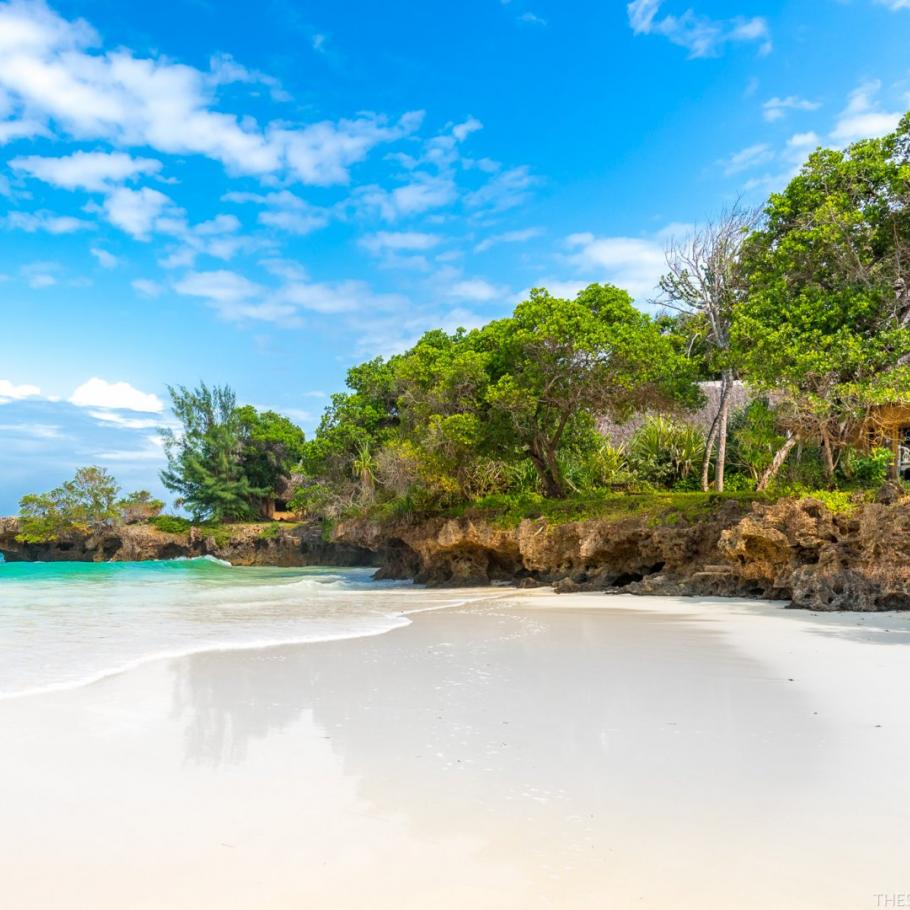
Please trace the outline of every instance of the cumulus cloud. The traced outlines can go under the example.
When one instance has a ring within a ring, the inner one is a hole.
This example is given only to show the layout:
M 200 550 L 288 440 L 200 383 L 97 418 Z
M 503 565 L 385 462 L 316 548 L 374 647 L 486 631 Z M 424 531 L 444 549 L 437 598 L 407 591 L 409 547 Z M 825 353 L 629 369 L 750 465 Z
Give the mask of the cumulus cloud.
M 300 235 L 308 234 L 327 225 L 331 219 L 331 213 L 328 209 L 314 206 L 287 190 L 282 190 L 265 194 L 245 192 L 231 192 L 224 195 L 221 200 L 234 203 L 252 203 L 264 206 L 264 210 L 258 214 L 257 220 L 260 224 L 293 234 Z
M 78 407 L 157 413 L 164 411 L 164 403 L 154 394 L 142 392 L 125 381 L 110 382 L 94 376 L 76 388 L 68 400 Z
M 366 282 L 358 280 L 327 282 L 312 281 L 298 264 L 282 260 L 268 260 L 263 263 L 272 275 L 282 280 L 278 285 L 266 285 L 252 281 L 242 274 L 227 270 L 190 273 L 174 285 L 179 294 L 202 299 L 227 320 L 253 320 L 299 326 L 303 312 L 334 315 L 401 310 L 407 309 L 409 303 L 399 294 L 376 294 Z
M 104 51 L 99 34 L 83 19 L 66 19 L 41 2 L 0 2 L 0 88 L 11 98 L 12 115 L 0 123 L 0 141 L 32 135 L 52 127 L 80 140 L 107 140 L 123 146 L 143 146 L 168 154 L 199 154 L 222 163 L 231 173 L 259 175 L 287 173 L 291 178 L 318 185 L 347 183 L 350 166 L 362 160 L 374 146 L 406 137 L 420 126 L 422 112 L 410 112 L 394 122 L 370 112 L 336 122 L 327 121 L 300 127 L 280 123 L 258 124 L 252 117 L 216 110 L 218 86 L 231 81 L 266 81 L 262 74 L 251 72 L 229 58 L 220 58 L 208 72 L 161 57 L 139 57 L 127 49 Z
M 455 282 L 448 288 L 448 296 L 457 299 L 470 302 L 483 303 L 495 300 L 506 300 L 510 296 L 509 289 L 502 286 L 495 285 L 484 279 L 475 278 Z
M 567 237 L 566 244 L 570 252 L 566 260 L 581 273 L 590 277 L 590 281 L 608 282 L 626 290 L 636 299 L 645 299 L 656 291 L 660 277 L 666 269 L 665 246 L 660 236 L 652 238 L 602 237 L 587 233 L 576 233 Z
M 142 174 L 154 174 L 161 170 L 161 162 L 153 159 L 135 158 L 120 152 L 88 152 L 78 151 L 68 156 L 60 157 L 27 156 L 15 158 L 9 163 L 12 168 L 47 183 L 69 190 L 80 189 L 91 191 L 108 191 L 115 185 Z
M 0 379 L 0 404 L 7 404 L 13 401 L 17 401 L 28 398 L 38 396 L 42 393 L 39 387 L 31 384 L 17 384 L 7 379 Z
M 456 200 L 458 194 L 454 180 L 448 174 L 436 175 L 419 173 L 408 183 L 390 190 L 374 185 L 361 188 L 355 196 L 354 203 L 361 211 L 377 213 L 383 220 L 393 222 L 405 217 L 413 216 L 449 205 Z
M 872 80 L 862 84 L 850 93 L 847 104 L 839 116 L 835 126 L 831 133 L 831 140 L 841 144 L 846 144 L 860 139 L 880 137 L 895 129 L 901 119 L 902 111 L 891 112 L 884 110 L 876 98 L 881 89 L 881 81 Z
M 121 187 L 114 190 L 103 202 L 102 209 L 109 222 L 138 240 L 148 240 L 151 233 L 162 226 L 162 220 L 168 225 L 170 217 L 177 215 L 177 211 L 171 199 L 160 191 L 147 187 L 136 189 Z
M 772 46 L 769 25 L 763 17 L 748 18 L 739 16 L 728 19 L 713 19 L 688 9 L 680 15 L 660 15 L 663 0 L 635 0 L 627 4 L 628 21 L 635 35 L 659 35 L 688 50 L 690 59 L 718 56 L 726 44 L 758 42 L 760 53 L 765 54 L 771 52 Z

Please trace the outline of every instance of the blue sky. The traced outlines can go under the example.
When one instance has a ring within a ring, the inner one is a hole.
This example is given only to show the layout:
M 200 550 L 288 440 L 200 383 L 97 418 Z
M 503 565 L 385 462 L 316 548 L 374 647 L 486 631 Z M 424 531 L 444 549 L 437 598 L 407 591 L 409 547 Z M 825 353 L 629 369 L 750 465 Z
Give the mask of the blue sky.
M 168 421 L 166 384 L 231 383 L 242 401 L 285 411 L 309 431 L 352 362 L 401 349 L 430 327 L 473 326 L 504 314 L 533 285 L 568 294 L 592 281 L 613 281 L 647 305 L 668 240 L 739 196 L 756 203 L 783 185 L 811 149 L 887 132 L 910 105 L 910 0 L 681 0 L 577 0 L 464 0 L 460 3 L 173 0 L 163 4 L 80 0 L 52 3 L 0 2 L 0 514 L 13 512 L 22 493 L 52 487 L 81 464 L 104 463 L 129 487 L 159 488 L 161 453 L 154 429 Z

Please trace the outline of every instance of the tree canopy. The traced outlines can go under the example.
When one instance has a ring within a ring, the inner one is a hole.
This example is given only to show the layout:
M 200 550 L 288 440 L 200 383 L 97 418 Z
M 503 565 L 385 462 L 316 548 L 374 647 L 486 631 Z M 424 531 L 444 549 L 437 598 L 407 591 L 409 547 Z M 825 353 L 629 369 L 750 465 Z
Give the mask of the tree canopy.
M 235 394 L 229 387 L 209 387 L 203 383 L 197 388 L 169 387 L 174 415 L 181 424 L 180 430 L 166 429 L 162 431 L 168 465 L 160 476 L 167 489 L 179 494 L 181 502 L 196 519 L 227 520 L 251 519 L 261 516 L 264 500 L 274 495 L 281 480 L 287 477 L 302 455 L 305 441 L 303 431 L 286 418 L 271 411 L 261 412 L 250 406 L 238 407 Z

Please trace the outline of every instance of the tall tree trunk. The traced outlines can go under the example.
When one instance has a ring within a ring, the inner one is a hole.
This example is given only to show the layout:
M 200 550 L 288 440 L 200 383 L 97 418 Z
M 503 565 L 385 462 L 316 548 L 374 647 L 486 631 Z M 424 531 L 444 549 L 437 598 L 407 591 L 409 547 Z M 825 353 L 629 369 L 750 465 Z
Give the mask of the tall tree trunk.
M 731 394 L 734 380 L 731 371 L 724 371 L 722 393 L 719 413 L 718 434 L 718 446 L 715 473 L 715 483 L 717 492 L 723 492 L 724 488 L 725 471 L 728 425 L 731 400 Z
M 714 417 L 706 443 L 702 465 L 701 482 L 701 488 L 703 492 L 708 492 L 710 485 L 710 468 L 712 455 L 719 428 L 719 413 Z
M 546 455 L 539 452 L 537 447 L 533 446 L 528 448 L 528 455 L 535 467 L 544 489 L 544 495 L 549 498 L 564 498 L 565 492 L 561 474 L 557 463 L 551 466 L 551 461 L 556 461 L 552 456 L 549 460 Z
M 784 463 L 791 450 L 796 446 L 798 439 L 795 435 L 790 435 L 774 456 L 771 464 L 760 477 L 757 486 L 757 491 L 762 492 L 766 490 L 769 484 L 777 474 Z

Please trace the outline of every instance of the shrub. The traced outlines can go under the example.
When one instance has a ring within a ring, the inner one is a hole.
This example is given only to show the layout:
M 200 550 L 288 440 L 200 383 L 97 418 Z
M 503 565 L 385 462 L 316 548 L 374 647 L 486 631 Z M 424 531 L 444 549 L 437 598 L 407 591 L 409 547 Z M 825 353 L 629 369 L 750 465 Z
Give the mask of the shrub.
M 188 519 L 182 517 L 169 515 L 160 515 L 150 519 L 150 524 L 157 529 L 165 533 L 178 534 L 187 532 L 192 525 Z
M 849 449 L 845 452 L 841 462 L 841 470 L 848 482 L 861 488 L 867 488 L 877 489 L 885 483 L 889 476 L 891 467 L 893 463 L 893 453 L 889 448 L 879 447 L 867 453 L 860 453 L 853 449 Z
M 744 409 L 735 414 L 731 423 L 729 464 L 744 471 L 755 481 L 771 465 L 774 455 L 784 442 L 784 436 L 777 430 L 777 416 L 766 400 L 758 399 L 753 401 Z
M 29 494 L 20 499 L 19 526 L 18 540 L 28 543 L 45 543 L 74 532 L 93 532 L 112 526 L 120 515 L 115 503 L 119 488 L 112 475 L 105 469 L 93 466 L 79 469 L 71 480 L 44 494 Z
M 642 479 L 648 482 L 667 487 L 673 487 L 691 476 L 696 466 L 700 464 L 704 454 L 705 439 L 702 433 L 695 428 L 662 416 L 649 416 L 631 439 L 629 451 L 631 464 Z
M 161 513 L 164 507 L 164 502 L 158 499 L 153 498 L 149 492 L 144 490 L 131 493 L 116 504 L 124 523 L 129 524 L 150 521 Z

